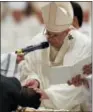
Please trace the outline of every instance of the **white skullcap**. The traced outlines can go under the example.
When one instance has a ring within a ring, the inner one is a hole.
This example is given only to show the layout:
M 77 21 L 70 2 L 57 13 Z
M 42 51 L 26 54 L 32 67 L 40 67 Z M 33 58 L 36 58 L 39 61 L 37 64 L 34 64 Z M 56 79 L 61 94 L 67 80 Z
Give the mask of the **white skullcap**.
M 43 19 L 47 30 L 53 32 L 61 32 L 69 28 L 72 23 L 73 19 L 73 10 L 71 5 L 70 2 L 49 2 L 51 3 L 47 4 L 43 7 L 42 6 L 42 11 L 41 9 L 42 13 Z
M 8 7 L 12 10 L 24 10 L 26 8 L 27 4 L 26 2 L 8 2 Z

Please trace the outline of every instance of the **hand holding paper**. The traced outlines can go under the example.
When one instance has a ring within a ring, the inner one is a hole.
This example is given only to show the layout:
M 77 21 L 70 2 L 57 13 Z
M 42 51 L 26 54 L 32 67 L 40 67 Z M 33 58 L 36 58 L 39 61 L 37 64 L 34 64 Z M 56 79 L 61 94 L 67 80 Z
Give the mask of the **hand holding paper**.
M 87 79 L 84 77 L 83 79 L 80 74 L 78 75 L 77 75 L 70 80 L 69 79 L 67 83 L 70 85 L 72 85 L 72 84 L 77 87 L 82 85 L 82 84 L 87 88 L 89 88 L 89 85 Z
M 72 84 L 76 86 L 81 86 L 82 84 L 86 86 L 88 89 L 89 87 L 89 85 L 87 80 L 86 77 L 81 77 L 81 75 L 77 75 L 74 77 L 70 80 L 69 79 L 67 83 L 70 85 L 72 85 Z M 92 63 L 90 64 L 84 65 L 82 71 L 83 69 L 83 75 L 86 75 L 84 76 L 92 74 Z
M 87 71 L 87 73 L 91 72 L 92 71 L 88 69 L 92 67 L 90 67 L 87 69 L 84 68 L 84 71 L 83 68 L 85 65 L 89 65 L 92 61 L 91 60 L 91 56 L 90 56 L 86 58 L 85 58 L 82 60 L 81 60 L 73 65 L 69 66 L 53 66 L 55 67 L 45 66 L 47 67 L 43 68 L 43 72 L 48 79 L 50 83 L 50 85 L 60 84 L 67 83 L 69 79 L 70 81 L 73 77 L 79 80 L 80 78 L 81 77 L 77 76 L 79 74 L 83 77 L 85 77 L 83 73 Z M 84 82 L 85 84 L 85 81 Z
M 88 64 L 83 67 L 83 74 L 87 75 L 92 74 L 92 63 L 90 64 Z

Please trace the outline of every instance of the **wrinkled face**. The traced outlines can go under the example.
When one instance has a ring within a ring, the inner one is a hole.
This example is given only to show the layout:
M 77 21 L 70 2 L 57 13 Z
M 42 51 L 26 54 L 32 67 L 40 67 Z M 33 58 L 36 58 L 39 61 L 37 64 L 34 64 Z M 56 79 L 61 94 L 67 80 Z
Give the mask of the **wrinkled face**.
M 45 34 L 49 43 L 54 47 L 58 49 L 60 49 L 60 48 L 62 45 L 66 36 L 67 36 L 68 32 L 68 30 L 58 33 L 60 32 L 57 33 L 48 31 L 46 31 L 46 34 Z

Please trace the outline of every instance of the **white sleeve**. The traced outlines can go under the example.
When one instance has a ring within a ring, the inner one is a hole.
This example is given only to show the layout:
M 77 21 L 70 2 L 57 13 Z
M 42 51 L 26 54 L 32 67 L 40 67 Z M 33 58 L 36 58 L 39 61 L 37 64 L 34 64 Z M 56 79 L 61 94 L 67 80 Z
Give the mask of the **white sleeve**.
M 91 50 L 92 52 L 91 47 L 91 40 L 89 40 L 88 39 L 87 44 L 85 44 L 84 48 L 80 50 L 82 50 L 82 54 L 81 52 L 82 55 L 80 55 L 82 59 L 82 57 L 87 57 L 92 55 L 92 54 Z
M 25 58 L 19 65 L 20 79 L 21 83 L 24 84 L 28 81 L 32 79 L 35 79 L 39 81 L 40 84 L 39 74 L 36 73 L 38 72 L 34 72 L 37 70 L 36 66 L 32 60 L 33 60 L 33 58 L 30 54 L 30 58 L 29 56 L 26 56 Z
M 73 107 L 78 105 L 83 102 L 84 98 L 84 94 L 83 96 L 82 92 L 83 94 L 82 90 L 83 92 L 82 86 L 77 88 L 72 85 L 73 86 L 70 86 L 66 84 L 58 84 L 60 85 L 55 85 L 51 86 L 47 89 L 45 91 L 49 98 L 49 102 L 48 100 L 44 100 L 44 105 L 47 107 L 49 107 L 49 103 L 52 104 L 53 107 L 51 108 L 56 109 L 72 109 Z

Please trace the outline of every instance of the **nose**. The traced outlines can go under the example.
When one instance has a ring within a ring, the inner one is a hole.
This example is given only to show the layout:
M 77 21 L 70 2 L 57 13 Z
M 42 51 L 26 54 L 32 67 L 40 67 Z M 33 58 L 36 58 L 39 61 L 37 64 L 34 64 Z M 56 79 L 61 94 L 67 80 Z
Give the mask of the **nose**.
M 54 39 L 49 36 L 47 36 L 48 41 L 52 41 Z
M 47 37 L 50 41 L 51 38 L 52 40 L 54 36 L 52 35 L 47 35 Z

